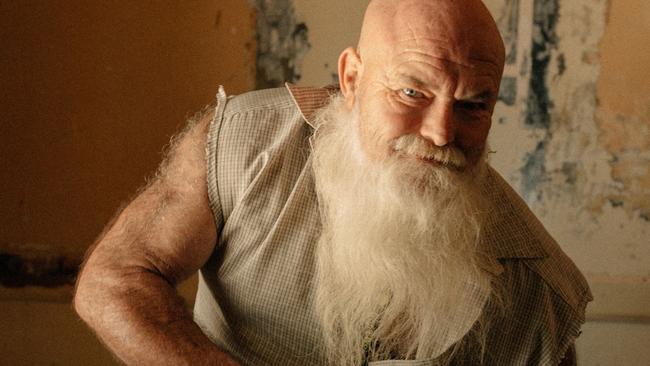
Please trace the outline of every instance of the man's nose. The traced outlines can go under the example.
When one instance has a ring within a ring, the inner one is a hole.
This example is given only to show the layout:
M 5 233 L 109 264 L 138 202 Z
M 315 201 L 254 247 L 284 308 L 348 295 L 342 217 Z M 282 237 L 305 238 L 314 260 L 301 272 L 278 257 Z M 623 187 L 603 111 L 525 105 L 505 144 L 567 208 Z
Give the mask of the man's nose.
M 420 134 L 431 141 L 437 146 L 445 146 L 453 142 L 455 138 L 455 131 L 456 127 L 454 121 L 454 113 L 453 106 L 448 103 L 438 102 L 434 102 L 422 116 L 422 120 L 420 128 Z

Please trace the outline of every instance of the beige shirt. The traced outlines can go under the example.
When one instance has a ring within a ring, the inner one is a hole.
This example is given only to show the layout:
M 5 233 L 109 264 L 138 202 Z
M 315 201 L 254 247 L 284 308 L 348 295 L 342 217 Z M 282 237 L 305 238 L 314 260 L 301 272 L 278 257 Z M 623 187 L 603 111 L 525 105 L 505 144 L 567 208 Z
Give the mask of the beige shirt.
M 302 88 L 289 85 L 283 88 L 252 92 L 229 98 L 220 88 L 216 113 L 208 138 L 208 186 L 210 203 L 219 233 L 219 241 L 213 254 L 201 271 L 194 318 L 213 341 L 245 365 L 324 365 L 321 352 L 322 339 L 312 305 L 314 293 L 312 281 L 315 270 L 315 251 L 320 230 L 320 222 L 311 167 L 309 140 L 314 130 L 310 122 L 316 110 L 327 103 L 329 94 L 336 92 L 334 88 Z M 485 249 L 494 259 L 490 269 L 507 289 L 512 301 L 503 316 L 492 322 L 488 338 L 485 365 L 556 365 L 574 341 L 584 320 L 586 305 L 592 298 L 585 279 L 515 192 L 494 170 L 490 169 L 489 177 L 485 192 L 496 208 L 485 232 Z M 436 365 L 435 360 L 408 361 L 392 360 L 369 363 L 376 365 Z

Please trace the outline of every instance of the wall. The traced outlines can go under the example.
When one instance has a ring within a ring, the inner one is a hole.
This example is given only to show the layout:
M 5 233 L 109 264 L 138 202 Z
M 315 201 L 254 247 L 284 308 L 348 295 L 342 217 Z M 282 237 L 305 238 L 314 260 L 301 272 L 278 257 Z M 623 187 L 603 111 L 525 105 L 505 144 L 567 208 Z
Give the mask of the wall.
M 239 93 L 255 86 L 255 12 L 246 2 L 237 0 L 176 2 L 144 1 L 49 1 L 25 0 L 0 2 L 0 169 L 0 344 L 1 364 L 22 365 L 83 365 L 112 363 L 111 359 L 75 316 L 68 304 L 71 286 L 83 253 L 122 202 L 128 199 L 156 168 L 164 146 L 187 118 L 213 102 L 219 84 L 224 84 L 230 93 Z
M 650 338 L 650 217 L 650 67 L 650 2 L 640 0 L 484 0 L 498 22 L 508 49 L 507 63 L 490 139 L 493 164 L 526 200 L 548 229 L 586 275 L 596 299 L 588 308 L 588 320 L 578 344 L 581 365 L 646 365 L 650 360 L 650 353 L 646 346 Z M 294 0 L 295 12 L 309 30 L 310 51 L 303 58 L 301 84 L 322 85 L 336 80 L 336 62 L 340 49 L 357 44 L 358 28 L 366 1 L 331 1 L 326 4 L 304 0 Z
M 120 2 L 119 6 L 75 1 L 53 3 L 33 0 L 0 3 L 0 66 L 2 122 L 0 126 L 0 278 L 4 286 L 0 291 L 0 353 L 9 364 L 112 364 L 111 359 L 74 316 L 66 302 L 80 256 L 122 200 L 130 196 L 156 166 L 163 145 L 187 116 L 212 101 L 217 83 L 225 84 L 230 93 L 280 84 L 284 79 L 316 86 L 336 81 L 336 60 L 341 49 L 355 44 L 365 0 L 333 0 L 326 2 L 299 0 L 251 1 L 258 15 L 243 1 L 198 1 L 174 4 Z M 649 282 L 650 138 L 650 45 L 650 2 L 637 0 L 485 0 L 500 25 L 510 53 L 491 139 L 494 166 L 512 183 L 586 275 L 597 299 L 588 307 L 588 322 L 578 343 L 579 357 L 583 365 L 645 365 L 650 358 L 646 345 L 650 337 Z M 78 349 L 77 360 L 69 355 Z

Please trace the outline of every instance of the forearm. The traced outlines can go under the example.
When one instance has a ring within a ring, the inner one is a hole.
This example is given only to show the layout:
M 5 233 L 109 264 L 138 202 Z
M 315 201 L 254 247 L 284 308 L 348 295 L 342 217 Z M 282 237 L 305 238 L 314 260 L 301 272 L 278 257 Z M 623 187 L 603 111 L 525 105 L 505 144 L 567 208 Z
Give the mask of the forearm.
M 149 365 L 234 365 L 230 358 L 211 342 L 194 322 L 174 288 L 158 275 L 143 269 L 134 268 L 127 273 L 118 274 L 105 271 L 86 272 L 80 279 L 75 300 L 75 306 L 80 315 L 97 333 L 103 342 L 126 364 Z
M 207 199 L 205 155 L 205 140 L 211 117 L 206 115 L 195 124 L 191 125 L 173 141 L 168 155 L 155 178 L 107 227 L 85 263 L 78 280 L 75 298 L 75 308 L 79 314 L 118 357 L 128 364 L 150 365 L 236 365 L 231 359 L 211 342 L 194 322 L 174 288 L 174 284 L 190 275 L 204 264 L 212 254 L 216 240 L 216 227 Z
M 164 213 L 180 201 L 175 194 L 166 193 L 163 185 L 155 183 L 142 193 L 119 215 L 106 233 L 102 235 L 85 264 L 78 280 L 75 298 L 75 309 L 117 357 L 127 364 L 142 365 L 235 365 L 228 356 L 210 341 L 193 321 L 174 285 L 200 266 L 203 258 L 207 257 L 213 246 L 204 244 L 216 241 L 214 227 L 198 230 L 208 234 L 188 236 L 183 230 L 201 222 L 200 217 L 209 223 L 212 216 L 187 214 L 179 217 L 192 217 L 192 222 L 180 221 Z M 184 253 L 186 258 L 181 258 L 175 253 Z

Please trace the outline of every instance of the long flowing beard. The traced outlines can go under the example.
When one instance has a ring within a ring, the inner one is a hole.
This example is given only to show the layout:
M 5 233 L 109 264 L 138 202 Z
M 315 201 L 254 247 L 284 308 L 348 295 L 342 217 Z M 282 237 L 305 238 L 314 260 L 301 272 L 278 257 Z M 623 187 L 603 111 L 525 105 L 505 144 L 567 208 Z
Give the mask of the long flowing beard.
M 484 161 L 463 170 L 455 169 L 464 162 L 444 151 L 437 155 L 446 157 L 446 163 L 433 152 L 425 156 L 450 165 L 442 166 L 396 154 L 381 162 L 367 161 L 361 151 L 357 135 L 357 116 L 345 109 L 341 98 L 336 98 L 317 115 L 318 128 L 313 141 L 313 167 L 324 229 L 318 244 L 318 270 L 315 305 L 325 338 L 326 354 L 332 365 L 360 365 L 365 357 L 374 360 L 397 358 L 406 359 L 426 359 L 438 357 L 465 336 L 476 322 L 491 292 L 490 276 L 482 269 L 482 258 L 478 245 L 487 205 L 479 190 L 485 167 Z M 410 153 L 415 142 L 397 141 L 394 148 Z

